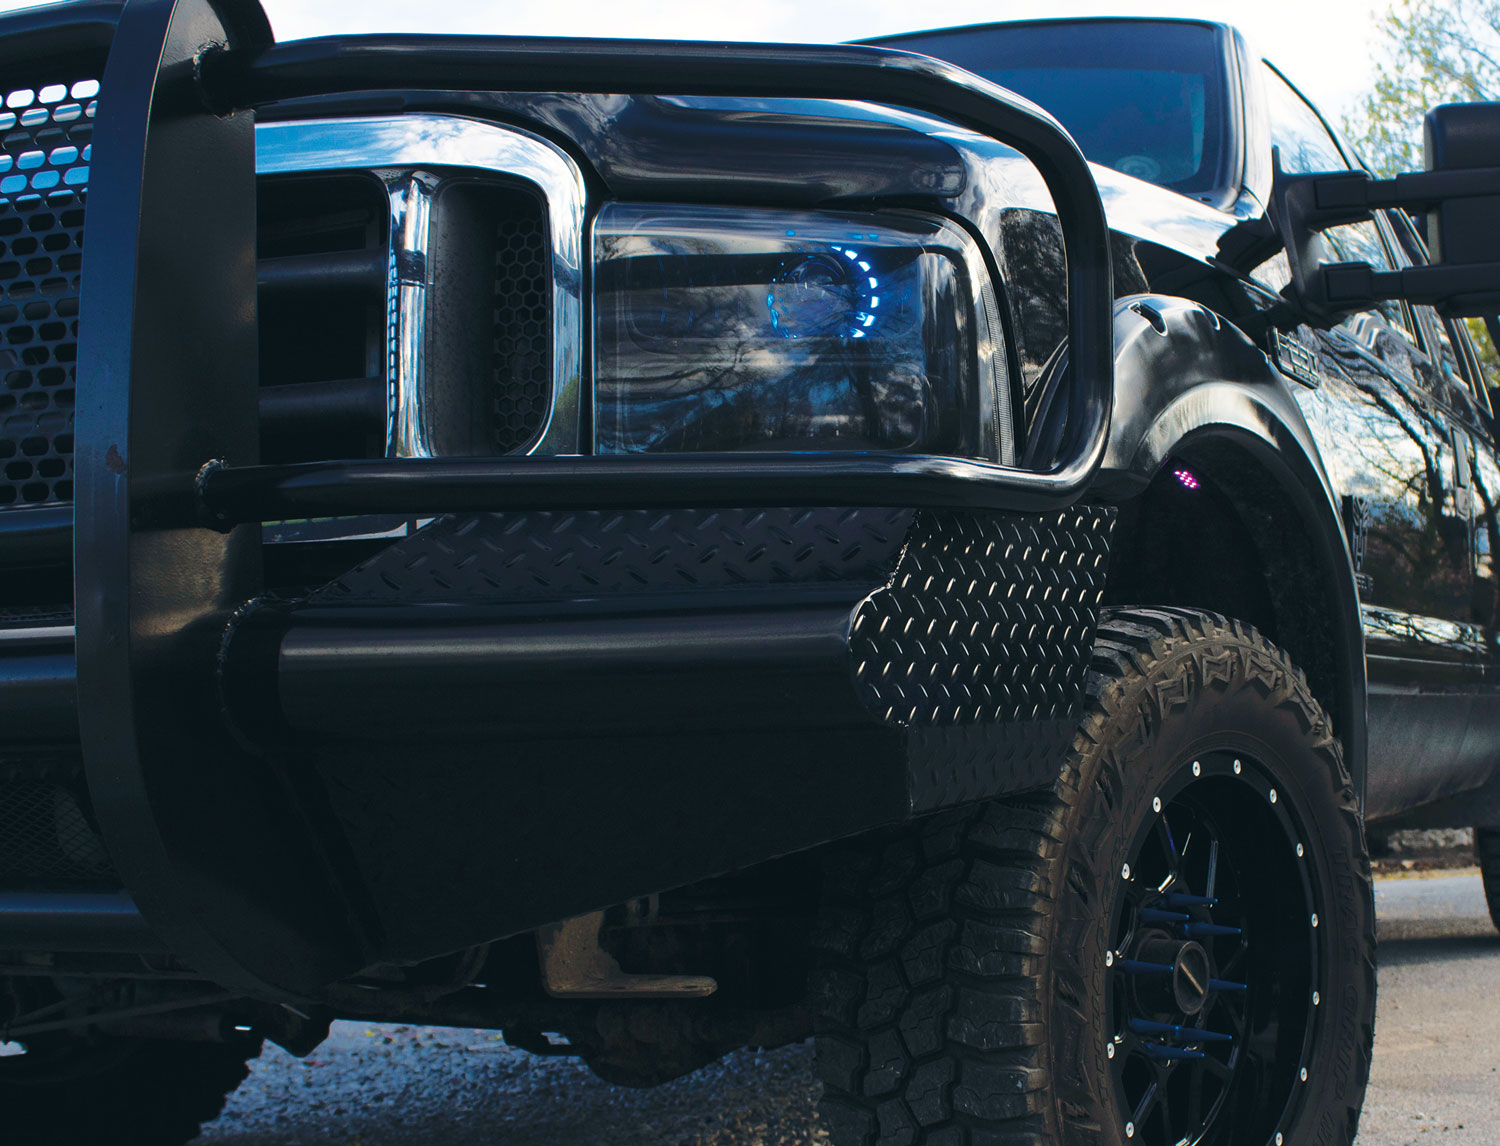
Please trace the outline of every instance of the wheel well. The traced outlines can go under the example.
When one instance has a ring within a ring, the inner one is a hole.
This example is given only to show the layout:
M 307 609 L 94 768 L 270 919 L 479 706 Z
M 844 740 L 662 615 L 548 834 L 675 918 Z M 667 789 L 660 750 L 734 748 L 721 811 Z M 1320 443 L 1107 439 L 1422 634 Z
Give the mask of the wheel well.
M 1340 684 L 1334 627 L 1338 604 L 1326 564 L 1318 559 L 1315 530 L 1287 490 L 1250 451 L 1230 440 L 1203 438 L 1174 453 L 1142 495 L 1122 506 L 1104 602 L 1113 605 L 1166 605 L 1204 609 L 1249 622 L 1286 651 L 1307 675 L 1309 684 L 1342 738 L 1347 736 L 1352 716 Z

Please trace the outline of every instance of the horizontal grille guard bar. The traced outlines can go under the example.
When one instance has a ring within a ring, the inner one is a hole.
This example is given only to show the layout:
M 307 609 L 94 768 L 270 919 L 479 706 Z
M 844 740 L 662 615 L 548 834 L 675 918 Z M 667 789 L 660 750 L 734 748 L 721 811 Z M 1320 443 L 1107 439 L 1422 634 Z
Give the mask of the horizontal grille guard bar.
M 863 504 L 889 503 L 895 488 L 882 479 L 897 478 L 907 504 L 1053 508 L 1075 500 L 1102 460 L 1109 425 L 1113 388 L 1113 291 L 1108 227 L 1097 187 L 1085 158 L 1061 124 L 1035 105 L 963 69 L 918 55 L 862 46 L 821 46 L 434 36 L 359 36 L 298 41 L 254 51 L 210 51 L 200 60 L 200 82 L 209 101 L 220 107 L 252 108 L 283 99 L 388 88 L 396 76 L 402 86 L 436 90 L 561 91 L 593 93 L 851 99 L 912 108 L 990 137 L 1025 154 L 1040 172 L 1057 207 L 1067 257 L 1070 355 L 1079 392 L 1060 464 L 1047 474 L 933 458 L 851 460 L 812 467 L 816 476 L 836 468 L 841 479 L 882 484 Z M 270 492 L 287 478 L 267 470 L 244 478 Z M 993 492 L 964 494 L 944 486 L 988 485 Z M 374 484 L 378 471 L 363 471 L 359 479 Z M 489 508 L 509 508 L 518 503 L 495 500 Z M 495 495 L 504 481 L 495 471 Z M 379 507 L 396 511 L 396 500 Z
M 728 508 L 748 506 L 887 506 L 1038 511 L 1058 506 L 1058 493 L 1004 484 L 1014 471 L 978 462 L 921 456 L 703 455 L 496 459 L 408 459 L 236 467 L 211 462 L 199 476 L 199 498 L 203 518 L 216 529 L 246 523 L 374 513 L 420 516 L 463 512 L 653 508 Z
M 147 926 L 129 895 L 122 893 L 0 891 L 0 946 L 12 952 L 154 954 L 163 952 L 163 945 Z

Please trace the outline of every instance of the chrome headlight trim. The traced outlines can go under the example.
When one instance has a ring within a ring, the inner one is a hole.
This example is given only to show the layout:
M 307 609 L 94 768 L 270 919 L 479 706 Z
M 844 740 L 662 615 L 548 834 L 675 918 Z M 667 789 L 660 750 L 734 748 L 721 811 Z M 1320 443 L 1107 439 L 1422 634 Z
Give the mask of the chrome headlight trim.
M 987 431 L 992 437 L 995 455 L 991 460 L 1005 466 L 1015 466 L 1017 459 L 1017 440 L 1013 388 L 999 300 L 994 280 L 978 241 L 966 230 L 948 218 L 920 212 L 890 211 L 894 215 L 905 214 L 937 226 L 950 242 L 950 250 L 962 259 L 972 291 L 971 301 L 976 324 L 976 351 L 981 382 L 981 414 Z
M 426 269 L 431 199 L 449 170 L 480 171 L 530 183 L 545 200 L 551 244 L 552 314 L 552 373 L 550 402 L 543 427 L 525 452 L 544 455 L 577 454 L 580 448 L 584 332 L 582 259 L 586 202 L 583 174 L 569 156 L 553 143 L 522 129 L 452 115 L 413 114 L 396 117 L 368 117 L 267 122 L 257 125 L 257 170 L 260 176 L 334 170 L 371 171 L 384 182 L 391 200 L 387 385 L 389 389 L 388 455 L 395 457 L 435 457 L 427 419 L 422 368 L 425 352 Z

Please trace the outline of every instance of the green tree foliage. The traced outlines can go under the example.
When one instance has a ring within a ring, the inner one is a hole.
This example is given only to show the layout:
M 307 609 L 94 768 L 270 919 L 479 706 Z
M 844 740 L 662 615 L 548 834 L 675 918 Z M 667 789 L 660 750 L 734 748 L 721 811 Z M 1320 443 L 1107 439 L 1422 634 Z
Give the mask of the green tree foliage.
M 1344 131 L 1368 166 L 1378 175 L 1387 176 L 1423 168 L 1422 122 L 1428 109 L 1440 103 L 1500 99 L 1500 0 L 1396 0 L 1382 19 L 1376 48 L 1374 88 L 1359 108 L 1344 120 Z M 1468 319 L 1467 324 L 1486 378 L 1493 384 L 1500 380 L 1500 357 L 1481 319 Z
M 1500 355 L 1490 337 L 1484 320 L 1479 318 L 1464 319 L 1480 362 L 1482 373 L 1493 391 L 1500 382 Z M 1495 401 L 1497 396 L 1492 393 L 1491 400 Z
M 1375 173 L 1386 176 L 1422 168 L 1422 125 L 1426 110 L 1439 103 L 1500 99 L 1500 0 L 1398 0 L 1388 11 L 1381 24 L 1375 59 L 1376 79 L 1372 93 L 1345 123 L 1345 131 Z

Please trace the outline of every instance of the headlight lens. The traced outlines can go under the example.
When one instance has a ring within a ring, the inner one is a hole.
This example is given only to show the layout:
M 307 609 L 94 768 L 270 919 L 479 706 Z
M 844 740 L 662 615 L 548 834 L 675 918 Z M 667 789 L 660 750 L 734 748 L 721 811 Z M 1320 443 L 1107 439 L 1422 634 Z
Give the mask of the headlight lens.
M 977 249 L 966 232 L 939 218 L 891 212 L 870 215 L 614 204 L 602 211 L 595 225 L 597 313 L 595 413 L 598 452 L 849 450 L 897 451 L 982 459 L 1009 465 L 1014 459 L 1010 391 L 992 287 Z

